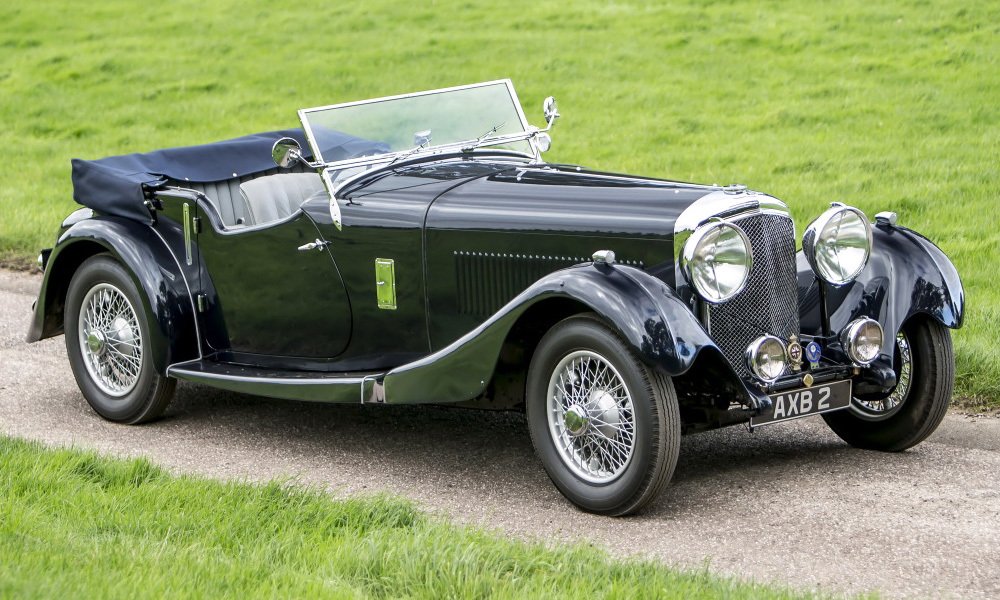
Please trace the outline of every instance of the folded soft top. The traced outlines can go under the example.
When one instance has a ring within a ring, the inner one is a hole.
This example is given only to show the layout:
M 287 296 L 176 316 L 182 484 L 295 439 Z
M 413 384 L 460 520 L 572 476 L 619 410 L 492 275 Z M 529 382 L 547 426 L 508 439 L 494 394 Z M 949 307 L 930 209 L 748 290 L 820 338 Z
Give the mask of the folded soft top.
M 151 152 L 115 156 L 94 160 L 72 159 L 73 198 L 76 202 L 103 213 L 144 220 L 151 216 L 145 204 L 147 190 L 163 186 L 169 181 L 216 182 L 273 170 L 275 166 L 271 157 L 271 147 L 280 137 L 292 137 L 300 143 L 307 158 L 311 158 L 308 144 L 301 128 L 254 134 L 204 145 L 157 150 Z M 388 151 L 384 143 L 366 140 L 338 132 L 324 132 L 323 140 L 331 143 L 330 147 L 322 149 L 323 156 L 330 160 L 341 160 L 357 155 Z

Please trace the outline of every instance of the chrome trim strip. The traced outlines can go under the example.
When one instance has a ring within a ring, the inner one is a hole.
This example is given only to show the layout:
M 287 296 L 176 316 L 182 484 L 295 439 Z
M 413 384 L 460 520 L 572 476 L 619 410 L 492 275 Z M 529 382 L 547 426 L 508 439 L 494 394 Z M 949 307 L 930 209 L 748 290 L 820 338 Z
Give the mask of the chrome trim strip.
M 756 192 L 750 191 L 739 194 L 728 193 L 718 187 L 712 192 L 707 194 L 694 202 L 683 211 L 675 223 L 675 234 L 681 231 L 692 231 L 712 218 L 719 218 L 732 222 L 751 215 L 761 213 L 779 214 L 791 218 L 791 214 L 786 204 L 776 198 Z
M 197 344 L 198 360 L 203 359 L 202 346 L 202 338 L 200 333 L 199 318 L 199 313 L 196 306 L 193 293 L 184 271 L 179 260 L 162 235 L 154 226 L 151 229 L 163 243 L 171 257 L 173 258 L 187 290 L 189 299 L 191 305 L 195 328 L 195 332 L 197 340 Z
M 299 377 L 245 376 L 201 370 L 198 366 L 208 361 L 192 360 L 173 364 L 167 367 L 167 375 L 178 379 L 200 383 L 214 387 L 244 393 L 281 399 L 336 403 L 353 403 L 357 401 L 359 392 L 363 391 L 365 381 L 377 376 L 368 375 L 358 376 L 346 376 L 334 374 L 329 377 Z
M 190 204 L 184 201 L 182 210 L 183 216 L 183 231 L 185 251 L 185 261 L 188 266 L 193 265 L 192 242 L 192 226 L 190 212 Z
M 579 166 L 573 166 L 555 163 L 542 163 L 534 164 L 529 168 L 570 173 L 581 173 L 591 178 L 636 183 L 671 189 L 698 189 L 714 191 L 721 190 L 720 186 L 661 179 L 632 175 L 591 171 Z

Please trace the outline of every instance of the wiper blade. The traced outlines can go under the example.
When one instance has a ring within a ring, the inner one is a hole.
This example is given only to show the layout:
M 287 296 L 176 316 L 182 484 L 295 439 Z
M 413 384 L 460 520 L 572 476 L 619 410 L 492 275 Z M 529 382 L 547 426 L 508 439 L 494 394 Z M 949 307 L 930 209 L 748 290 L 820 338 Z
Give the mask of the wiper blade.
M 415 147 L 408 151 L 403 154 L 399 155 L 390 161 L 387 165 L 388 166 L 398 161 L 408 157 L 423 149 L 427 145 L 421 145 Z
M 506 122 L 502 122 L 497 124 L 466 146 L 461 147 L 462 152 L 468 152 L 480 146 L 487 139 L 491 136 L 497 133 L 499 129 L 505 126 Z
M 388 166 L 404 158 L 408 157 L 425 148 L 428 146 L 431 140 L 431 130 L 425 130 L 414 133 L 414 141 L 418 143 L 413 148 L 403 154 L 399 155 L 387 164 Z
M 506 125 L 506 122 L 502 122 L 495 125 L 477 138 L 461 148 L 461 152 L 469 152 L 481 145 L 492 136 L 500 129 Z M 427 131 L 426 138 L 422 138 L 421 142 L 409 150 L 397 156 L 388 163 L 387 166 L 410 156 L 427 147 L 430 141 L 429 131 Z M 425 132 L 418 132 L 418 137 Z

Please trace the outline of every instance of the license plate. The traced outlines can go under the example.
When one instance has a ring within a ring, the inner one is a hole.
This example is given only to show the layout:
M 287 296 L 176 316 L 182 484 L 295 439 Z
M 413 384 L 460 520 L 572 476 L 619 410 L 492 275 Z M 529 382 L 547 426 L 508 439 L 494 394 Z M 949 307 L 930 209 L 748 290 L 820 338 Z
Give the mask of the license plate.
M 826 384 L 815 385 L 811 387 L 795 389 L 771 394 L 772 408 L 757 416 L 751 418 L 750 422 L 751 426 L 757 426 L 804 417 L 847 408 L 851 402 L 851 381 L 847 380 Z

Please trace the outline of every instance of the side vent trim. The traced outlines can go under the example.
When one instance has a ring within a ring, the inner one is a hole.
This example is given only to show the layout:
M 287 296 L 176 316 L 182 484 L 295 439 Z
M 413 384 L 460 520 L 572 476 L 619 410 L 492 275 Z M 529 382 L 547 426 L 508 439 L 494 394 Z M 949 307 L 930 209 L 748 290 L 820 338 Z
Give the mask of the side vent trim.
M 579 256 L 531 254 L 454 250 L 457 294 L 460 313 L 488 318 L 518 294 L 549 273 L 581 263 L 591 262 L 591 257 Z M 644 268 L 644 262 L 618 259 L 616 263 Z

